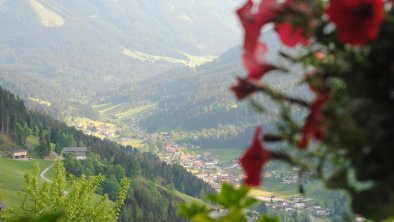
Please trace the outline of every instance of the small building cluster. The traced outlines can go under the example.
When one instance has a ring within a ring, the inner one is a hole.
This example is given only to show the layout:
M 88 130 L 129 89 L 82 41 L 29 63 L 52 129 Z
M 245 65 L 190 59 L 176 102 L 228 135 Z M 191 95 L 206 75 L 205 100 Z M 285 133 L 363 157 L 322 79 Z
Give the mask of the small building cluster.
M 11 158 L 17 160 L 27 160 L 29 159 L 28 154 L 28 150 L 24 149 L 16 148 L 11 148 L 8 150 L 1 150 L 0 153 L 0 158 Z
M 74 155 L 77 160 L 86 160 L 87 158 L 87 147 L 64 147 L 63 150 L 63 154 L 64 156 L 69 154 Z
M 29 158 L 27 156 L 27 150 L 23 149 L 15 149 L 10 152 L 10 156 L 14 159 L 25 159 Z
M 299 212 L 306 212 L 314 216 L 319 217 L 330 217 L 333 213 L 331 209 L 325 208 L 318 205 L 312 203 L 312 199 L 308 199 L 303 197 L 296 196 L 298 197 L 293 197 L 288 200 L 282 199 L 274 201 L 272 200 L 266 203 L 266 206 L 272 209 L 290 214 L 292 213 Z
M 299 169 L 295 167 L 290 171 L 288 170 L 285 171 L 275 170 L 267 172 L 266 173 L 266 177 L 269 177 L 274 179 L 278 182 L 284 184 L 298 184 L 301 182 L 300 181 L 304 184 L 311 182 L 311 179 L 305 175 L 302 176 L 302 178 L 300 178 Z
M 74 123 L 74 122 L 69 126 L 74 126 L 75 128 L 84 132 L 84 134 L 89 135 L 94 135 L 98 136 L 98 135 L 106 137 L 114 137 L 115 135 L 115 130 L 113 126 L 105 124 L 103 124 L 96 126 L 92 124 L 88 125 L 80 123 Z
M 209 152 L 204 152 L 203 154 L 199 154 L 195 155 L 187 153 L 187 148 L 171 143 L 165 144 L 165 152 L 159 155 L 160 158 L 166 162 L 172 164 L 178 164 L 182 166 L 195 175 L 199 178 L 210 184 L 214 189 L 219 190 L 221 186 L 221 183 L 226 182 L 234 184 L 240 184 L 242 180 L 243 176 L 233 171 L 241 169 L 238 163 L 236 160 L 231 163 L 227 164 L 220 164 L 217 158 Z

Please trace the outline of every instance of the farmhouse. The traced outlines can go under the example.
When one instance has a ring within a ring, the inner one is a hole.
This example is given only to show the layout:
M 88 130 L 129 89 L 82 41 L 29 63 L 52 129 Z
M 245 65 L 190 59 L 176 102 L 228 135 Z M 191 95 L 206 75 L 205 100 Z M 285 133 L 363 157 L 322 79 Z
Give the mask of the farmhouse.
M 77 160 L 83 160 L 87 159 L 87 148 L 85 147 L 64 147 L 63 150 L 63 155 L 65 155 L 70 154 L 75 156 Z
M 16 150 L 12 150 L 11 153 L 13 159 L 25 159 L 27 156 L 27 150 L 21 149 L 14 149 Z

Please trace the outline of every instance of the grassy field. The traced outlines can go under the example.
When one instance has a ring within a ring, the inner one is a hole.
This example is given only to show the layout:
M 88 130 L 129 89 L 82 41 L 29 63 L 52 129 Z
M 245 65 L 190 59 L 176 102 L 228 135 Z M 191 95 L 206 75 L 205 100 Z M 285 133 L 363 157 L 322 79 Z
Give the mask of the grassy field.
M 187 57 L 185 59 L 181 59 L 172 57 L 156 55 L 152 55 L 144 53 L 139 51 L 127 49 L 128 48 L 123 48 L 122 53 L 127 56 L 143 61 L 150 61 L 148 62 L 160 61 L 169 62 L 167 63 L 181 64 L 193 68 L 197 66 L 211 61 L 215 59 L 217 57 L 209 55 L 205 56 L 194 56 L 181 51 L 177 51 L 181 54 L 185 57 Z
M 101 104 L 93 105 L 92 108 L 97 109 L 102 109 L 103 107 L 107 107 L 112 105 L 112 103 L 104 103 L 106 104 Z
M 98 126 L 105 126 L 109 127 L 109 130 L 108 131 L 114 135 L 116 134 L 117 126 L 114 124 L 109 123 L 95 120 L 89 119 L 91 118 L 81 117 L 67 117 L 65 120 L 66 124 L 70 126 L 76 126 L 79 124 L 83 125 L 82 126 L 82 128 L 76 128 L 82 130 L 88 130 L 86 129 L 90 126 L 100 127 Z M 93 133 L 91 134 L 100 138 L 105 138 L 107 137 L 98 133 Z
M 59 27 L 64 25 L 64 18 L 58 14 L 57 14 L 53 11 L 45 7 L 46 6 L 42 4 L 36 0 L 30 0 L 31 5 L 38 18 L 43 26 L 50 27 Z
M 46 160 L 16 160 L 5 158 L 0 158 L 0 193 L 1 201 L 7 206 L 13 206 L 17 205 L 20 201 L 20 197 L 18 193 L 24 190 L 24 177 L 26 173 L 33 169 L 37 166 L 42 170 L 49 166 L 54 161 Z M 45 174 L 49 178 L 53 178 L 54 174 L 53 168 Z
M 260 188 L 267 192 L 272 193 L 277 196 L 279 196 L 283 198 L 288 198 L 298 194 L 298 188 L 297 184 L 283 184 L 273 180 L 269 178 L 265 178 L 263 186 Z
M 94 110 L 103 115 L 115 115 L 118 113 L 123 112 L 123 110 L 127 107 L 128 103 L 124 102 L 125 103 L 106 103 L 94 105 L 92 107 Z
M 152 104 L 148 104 L 141 106 L 133 108 L 132 108 L 124 112 L 119 113 L 115 115 L 117 117 L 121 119 L 127 119 L 131 118 L 148 111 L 154 108 L 157 104 L 153 104 L 152 102 Z
M 70 117 L 66 118 L 66 123 L 70 124 L 75 123 L 73 124 L 79 123 L 85 126 L 93 125 L 97 127 L 101 125 L 107 125 L 105 126 L 115 127 L 115 125 L 113 124 L 100 121 L 89 119 L 91 118 L 81 117 Z
M 198 199 L 194 197 L 189 196 L 176 190 L 175 192 L 175 196 L 176 196 L 183 200 L 184 202 L 189 203 L 193 202 L 204 203 L 204 201 L 200 199 Z
M 143 140 L 137 139 L 130 139 L 132 140 L 123 141 L 119 143 L 125 146 L 129 145 L 135 148 L 145 148 L 146 146 L 147 145 L 143 143 Z
M 110 111 L 120 107 L 126 104 L 127 103 L 122 103 L 114 105 L 113 105 L 97 111 L 101 114 L 103 114 Z
M 231 161 L 235 158 L 237 158 L 242 155 L 243 151 L 242 149 L 233 149 L 219 148 L 215 148 L 209 149 L 203 148 L 205 149 L 200 149 L 192 150 L 195 152 L 199 154 L 203 154 L 205 152 L 209 152 L 214 155 L 218 158 L 219 162 L 223 163 L 227 163 Z
M 178 191 L 179 190 L 174 190 L 173 194 L 177 197 L 185 202 L 185 203 L 196 202 L 200 203 L 204 203 L 204 201 L 200 199 L 193 197 Z M 156 186 L 160 189 L 164 190 L 170 193 L 172 192 L 167 188 L 158 184 L 153 184 Z M 144 179 L 142 180 L 149 181 L 145 179 Z M 148 182 L 151 183 L 151 181 Z
M 36 98 L 29 98 L 29 100 L 33 101 L 42 105 L 44 105 L 50 107 L 51 106 L 51 102 L 43 100 Z
M 299 188 L 297 184 L 283 184 L 275 181 L 270 178 L 266 178 L 265 177 L 263 186 L 259 188 L 265 192 L 266 192 L 274 194 L 276 196 L 283 198 L 289 198 L 291 197 L 300 195 L 299 190 Z M 325 188 L 324 188 L 323 184 L 320 183 L 316 181 L 316 182 L 311 183 L 307 184 L 304 185 L 305 194 L 303 195 L 307 198 L 311 198 L 319 202 L 325 202 L 325 200 L 327 200 L 329 196 L 333 194 L 334 191 L 329 190 Z

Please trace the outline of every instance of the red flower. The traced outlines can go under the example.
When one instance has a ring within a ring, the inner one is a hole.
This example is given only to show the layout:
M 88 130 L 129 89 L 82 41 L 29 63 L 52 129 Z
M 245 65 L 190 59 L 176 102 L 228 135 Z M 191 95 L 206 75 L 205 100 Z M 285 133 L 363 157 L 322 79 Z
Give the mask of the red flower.
M 384 13 L 384 0 L 331 0 L 326 12 L 328 14 L 329 18 L 337 27 L 339 40 L 344 43 L 348 43 L 354 45 L 363 45 L 377 38 L 381 22 L 382 24 Z
M 305 46 L 309 44 L 310 38 L 305 36 L 304 30 L 301 28 L 297 27 L 293 27 L 293 25 L 289 23 L 285 22 L 283 23 L 279 23 L 275 25 L 275 29 L 279 36 L 283 44 L 287 46 L 292 47 L 296 46 L 298 44 L 304 45 Z
M 272 21 L 280 11 L 283 5 L 277 3 L 276 0 L 265 0 L 260 3 L 259 9 L 257 13 L 252 13 L 252 9 L 254 5 L 252 0 L 248 0 L 245 5 L 238 9 L 237 13 L 243 26 L 245 30 L 244 41 L 244 47 L 243 62 L 245 67 L 248 72 L 248 78 L 255 80 L 259 79 L 267 72 L 277 67 L 267 64 L 263 60 L 264 54 L 268 53 L 267 52 L 267 48 L 265 44 L 259 41 L 260 32 L 263 25 L 267 23 Z
M 267 51 L 267 48 L 265 44 L 261 42 L 258 42 L 256 46 L 254 54 L 252 54 L 244 53 L 243 58 L 244 65 L 245 67 L 248 71 L 248 79 L 257 80 L 259 80 L 266 73 L 272 70 L 279 69 L 275 66 L 270 64 L 265 63 L 263 60 L 264 55 Z
M 240 163 L 244 170 L 246 175 L 244 182 L 244 184 L 251 186 L 257 186 L 262 183 L 261 174 L 263 167 L 270 157 L 270 153 L 263 148 L 262 142 L 260 138 L 261 131 L 262 131 L 260 127 L 256 127 L 255 133 L 253 141 L 244 154 L 240 159 Z
M 244 41 L 244 53 L 249 54 L 254 54 L 254 53 L 262 25 L 256 18 L 256 15 L 252 13 L 253 4 L 253 0 L 248 0 L 245 5 L 244 5 L 236 11 L 238 15 L 242 25 L 243 26 L 245 30 Z
M 262 26 L 270 22 L 283 10 L 285 5 L 277 3 L 277 0 L 266 0 L 262 1 L 260 5 L 257 14 L 252 12 L 254 5 L 252 0 L 247 0 L 247 2 L 240 8 L 235 12 L 237 13 L 242 25 L 245 30 L 244 43 L 244 47 L 245 53 L 250 54 L 255 54 L 254 52 L 256 47 Z
M 323 93 L 319 94 L 315 101 L 314 102 L 311 107 L 311 110 L 309 116 L 308 116 L 303 129 L 303 135 L 301 139 L 298 144 L 299 149 L 306 149 L 308 145 L 310 140 L 314 138 L 315 139 L 320 140 L 324 139 L 324 132 L 321 125 L 324 119 L 324 115 L 321 111 L 322 108 L 326 103 L 329 99 L 329 95 L 327 91 Z
M 234 93 L 236 97 L 240 100 L 241 100 L 247 97 L 259 89 L 257 85 L 252 82 L 251 80 L 240 78 L 238 78 L 238 84 L 233 86 L 230 88 Z
M 259 22 L 259 23 L 264 24 L 271 22 L 275 19 L 277 18 L 277 16 L 285 12 L 288 8 L 289 7 L 291 7 L 292 1 L 293 0 L 287 0 L 287 1 L 283 3 L 279 3 L 279 1 L 275 0 L 264 0 L 260 2 L 259 8 L 256 17 Z

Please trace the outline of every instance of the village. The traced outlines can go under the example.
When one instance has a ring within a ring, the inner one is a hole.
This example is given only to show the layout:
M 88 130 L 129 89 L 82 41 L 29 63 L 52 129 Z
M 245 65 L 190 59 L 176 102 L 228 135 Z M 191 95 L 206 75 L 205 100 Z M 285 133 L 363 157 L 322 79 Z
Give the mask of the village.
M 188 152 L 186 147 L 175 144 L 167 143 L 165 146 L 165 152 L 159 153 L 159 157 L 164 161 L 170 164 L 179 164 L 198 177 L 211 185 L 215 189 L 219 192 L 221 183 L 226 182 L 238 186 L 242 183 L 243 175 L 237 158 L 228 163 L 220 163 L 216 157 L 209 152 L 203 152 L 203 154 L 197 154 L 195 155 Z M 288 214 L 290 215 L 297 212 L 304 212 L 317 217 L 330 217 L 333 213 L 331 209 L 320 206 L 313 203 L 312 199 L 299 196 L 295 196 L 288 199 L 280 198 L 273 196 L 266 197 L 264 196 L 256 196 L 256 198 L 264 202 L 267 207 L 278 212 Z M 293 168 L 291 172 L 275 171 L 266 172 L 266 176 L 272 177 L 280 183 L 285 184 L 293 184 L 297 185 L 299 181 L 298 169 Z
M 200 150 L 200 147 L 188 144 L 176 143 L 169 132 L 163 132 L 159 133 L 154 133 L 150 134 L 144 133 L 141 138 L 141 143 L 146 144 L 149 139 L 155 141 L 160 140 L 164 141 L 164 147 L 161 149 L 157 149 L 155 153 L 157 154 L 159 158 L 169 164 L 176 164 L 180 165 L 199 178 L 211 185 L 215 190 L 219 191 L 222 183 L 226 182 L 238 186 L 242 184 L 243 176 L 241 167 L 237 158 L 225 163 L 219 161 L 219 159 L 209 151 Z M 329 219 L 333 213 L 331 209 L 325 208 L 314 203 L 313 199 L 296 196 L 289 198 L 281 198 L 274 196 L 255 196 L 255 198 L 264 202 L 268 208 L 275 212 L 288 215 L 301 212 L 317 217 Z M 102 125 L 95 127 L 91 125 L 87 127 L 83 124 L 77 123 L 73 126 L 83 131 L 87 134 L 92 135 L 99 134 L 122 144 L 125 142 L 136 139 L 134 136 L 123 137 L 115 135 L 115 130 L 110 125 Z M 289 171 L 272 170 L 265 172 L 265 177 L 270 178 L 281 184 L 293 185 L 297 186 L 300 180 L 299 175 L 299 169 L 293 168 Z M 309 181 L 303 178 L 303 182 L 308 183 Z M 200 152 L 195 152 L 197 150 Z

